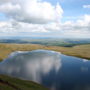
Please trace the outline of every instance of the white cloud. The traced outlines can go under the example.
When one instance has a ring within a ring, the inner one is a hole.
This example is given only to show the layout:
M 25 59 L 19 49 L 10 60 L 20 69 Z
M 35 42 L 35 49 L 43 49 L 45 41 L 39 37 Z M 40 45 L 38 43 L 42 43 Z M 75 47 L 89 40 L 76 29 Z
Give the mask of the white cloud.
M 8 34 L 9 35 L 13 35 L 13 34 L 17 36 L 24 35 L 29 36 L 27 35 L 31 36 L 34 35 L 38 36 L 42 37 L 40 36 L 45 36 L 50 37 L 48 36 L 53 37 L 53 36 L 56 37 L 72 37 L 79 38 L 83 38 L 87 37 L 85 38 L 90 38 L 90 15 L 84 15 L 82 19 L 77 20 L 76 22 L 72 21 L 68 21 L 63 23 L 59 22 L 56 22 L 44 24 L 35 24 L 20 22 L 13 20 L 5 22 L 1 22 L 0 25 L 0 29 L 1 37 L 4 33 L 4 35 Z
M 76 20 L 76 21 L 67 21 L 63 23 L 61 21 L 62 15 L 64 11 L 63 10 L 59 4 L 58 2 L 56 6 L 55 6 L 48 2 L 47 2 L 40 0 L 1 0 L 0 3 L 0 12 L 4 13 L 9 19 L 8 21 L 0 22 L 0 36 L 6 35 L 17 35 L 15 36 L 26 35 L 27 37 L 27 34 L 31 36 L 33 35 L 40 36 L 53 36 L 60 37 L 58 36 L 65 37 L 76 37 L 78 34 L 78 37 L 90 37 L 90 15 L 84 15 Z
M 5 26 L 9 23 L 4 22 L 0 22 L 0 28 Z
M 20 9 L 20 6 L 17 4 L 13 5 L 12 3 L 6 3 L 2 5 L 0 5 L 0 12 L 2 12 L 9 16 L 10 15 L 11 16 L 15 14 L 16 15 Z
M 0 0 L 0 4 L 5 3 L 12 1 L 13 0 Z
M 43 23 L 54 22 L 58 20 L 62 17 L 63 11 L 60 5 L 58 4 L 55 6 L 54 6 L 50 3 L 49 2 L 45 2 L 38 0 L 17 0 L 19 1 L 14 2 L 16 1 L 7 2 L 9 3 L 4 3 L 0 5 L 0 11 L 4 13 L 10 17 L 15 19 L 16 20 L 23 22 L 32 23 Z
M 90 5 L 83 5 L 83 8 L 90 8 Z

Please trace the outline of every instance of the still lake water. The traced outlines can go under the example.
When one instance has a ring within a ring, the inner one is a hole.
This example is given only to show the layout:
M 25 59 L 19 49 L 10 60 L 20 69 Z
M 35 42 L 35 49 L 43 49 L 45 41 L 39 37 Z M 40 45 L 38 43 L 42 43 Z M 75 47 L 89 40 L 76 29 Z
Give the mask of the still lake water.
M 12 76 L 17 77 L 22 79 L 31 80 L 39 83 L 47 87 L 51 88 L 51 90 L 90 90 L 90 61 L 83 59 L 70 56 L 67 56 L 57 52 L 45 50 L 33 50 L 35 51 L 27 52 L 15 52 L 10 55 L 7 59 L 0 63 L 0 74 L 3 74 Z

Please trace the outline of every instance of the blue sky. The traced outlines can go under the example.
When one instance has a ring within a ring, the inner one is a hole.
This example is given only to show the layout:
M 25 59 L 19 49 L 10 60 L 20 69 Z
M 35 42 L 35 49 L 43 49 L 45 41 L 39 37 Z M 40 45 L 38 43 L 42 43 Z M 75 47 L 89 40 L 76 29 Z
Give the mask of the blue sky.
M 0 21 L 7 21 L 9 19 L 4 15 L 6 14 L 0 13 Z
M 81 16 L 83 16 L 85 14 L 90 14 L 90 9 L 87 9 L 83 8 L 83 5 L 90 5 L 90 0 L 46 0 L 44 1 L 48 1 L 55 5 L 58 1 L 62 7 L 64 11 L 63 16 L 64 18 L 62 19 L 66 21 L 68 18 L 69 17 L 71 17 L 71 20 L 75 20 Z
M 64 2 L 61 2 L 61 5 L 64 10 L 64 17 L 71 17 L 69 16 L 76 18 L 77 19 L 79 17 L 84 15 L 85 14 L 90 14 L 90 9 L 87 9 L 83 8 L 83 5 L 87 5 L 90 4 L 90 0 L 61 0 Z M 72 17 L 71 19 L 73 19 Z
M 56 36 L 65 37 L 70 37 L 72 36 L 76 38 L 82 37 L 80 38 L 90 38 L 90 4 L 90 0 L 22 0 L 18 0 L 17 2 L 13 0 L 1 0 L 0 3 L 0 35 L 3 36 L 16 36 L 21 35 L 22 37 L 23 33 L 25 36 L 37 36 L 39 37 L 43 35 L 46 37 L 53 37 L 53 35 L 54 33 L 56 38 Z M 75 36 L 78 35 L 77 37 Z M 25 33 L 27 34 L 24 34 Z

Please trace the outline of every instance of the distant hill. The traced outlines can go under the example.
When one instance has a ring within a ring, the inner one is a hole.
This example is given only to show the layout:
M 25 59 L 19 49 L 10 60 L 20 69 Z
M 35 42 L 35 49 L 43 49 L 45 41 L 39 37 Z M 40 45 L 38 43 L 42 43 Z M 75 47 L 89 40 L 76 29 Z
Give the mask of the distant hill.
M 49 46 L 58 46 L 71 47 L 77 45 L 90 44 L 90 39 L 66 39 L 52 38 L 31 38 L 27 39 L 29 38 L 25 39 L 27 38 L 23 39 L 25 38 L 21 39 L 15 39 L 17 38 L 13 39 L 2 39 L 1 38 L 0 43 L 11 43 L 24 44 L 37 44 Z

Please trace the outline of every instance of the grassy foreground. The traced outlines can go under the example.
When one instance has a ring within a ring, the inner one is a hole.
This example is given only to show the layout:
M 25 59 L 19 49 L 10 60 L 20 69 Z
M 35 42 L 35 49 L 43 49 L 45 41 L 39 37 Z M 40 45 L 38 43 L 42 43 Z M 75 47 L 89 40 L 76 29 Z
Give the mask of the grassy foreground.
M 0 90 L 49 90 L 43 86 L 42 86 L 39 84 L 37 84 L 31 81 L 22 80 L 14 78 L 8 76 L 0 75 Z
M 0 43 L 0 60 L 2 60 L 6 58 L 11 52 L 18 51 L 29 51 L 33 50 L 40 49 L 52 50 L 60 52 L 67 55 L 74 56 L 87 59 L 90 59 L 90 44 L 84 45 L 79 45 L 72 47 L 67 47 L 53 46 L 46 46 L 42 45 L 30 44 L 6 44 L 2 43 L 1 45 Z

